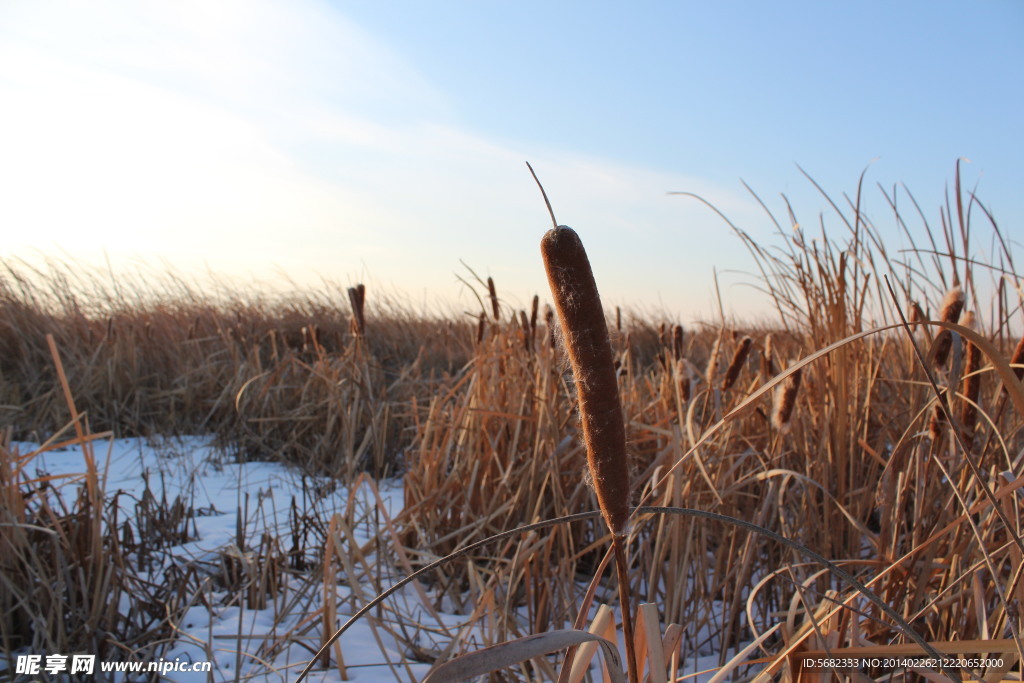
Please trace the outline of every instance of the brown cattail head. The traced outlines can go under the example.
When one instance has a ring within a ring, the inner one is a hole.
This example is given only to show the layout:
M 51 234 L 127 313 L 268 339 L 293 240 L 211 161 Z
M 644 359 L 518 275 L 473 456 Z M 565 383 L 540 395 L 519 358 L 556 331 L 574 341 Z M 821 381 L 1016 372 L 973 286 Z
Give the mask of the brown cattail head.
M 709 386 L 713 386 L 714 377 L 717 371 L 719 356 L 722 342 L 724 335 L 724 330 L 722 330 L 712 347 L 705 373 L 705 380 Z
M 960 418 L 964 431 L 965 441 L 969 443 L 973 436 L 977 413 L 975 406 L 978 400 L 980 391 L 981 375 L 977 373 L 982 364 L 982 356 L 981 351 L 975 344 L 967 342 L 967 357 L 961 391 L 963 398 L 961 405 Z M 961 319 L 960 324 L 973 329 L 975 325 L 975 316 L 968 310 Z
M 920 305 L 917 301 L 910 301 L 910 317 L 909 322 L 912 324 L 921 322 L 927 319 Z
M 529 325 L 530 325 L 531 340 L 535 335 L 537 324 L 539 305 L 539 296 L 535 294 L 532 300 L 531 312 Z
M 477 330 L 476 341 L 477 345 L 480 345 L 482 342 L 484 337 L 486 322 L 486 315 L 482 311 L 479 315 Z
M 958 286 L 949 290 L 946 294 L 940 308 L 939 319 L 945 322 L 957 322 L 964 305 L 964 296 L 961 288 Z
M 690 380 L 687 368 L 687 361 L 681 358 L 675 362 L 675 375 L 679 391 L 679 395 L 681 403 L 685 404 L 691 399 L 690 384 Z
M 500 310 L 494 282 L 492 278 L 488 277 L 487 282 L 490 301 L 491 301 L 493 318 L 496 321 L 500 320 Z
M 765 337 L 763 351 L 761 358 L 762 363 L 761 372 L 764 377 L 773 377 L 776 373 L 773 357 L 773 347 L 772 336 L 769 332 Z
M 802 368 L 790 374 L 774 394 L 775 402 L 772 417 L 773 426 L 780 432 L 788 431 L 792 414 L 801 382 Z
M 946 423 L 945 413 L 940 402 L 948 406 L 945 393 L 942 393 L 940 399 L 934 405 L 929 422 L 929 437 L 933 443 L 937 443 L 942 435 L 943 427 Z
M 676 324 L 673 329 L 673 356 L 674 360 L 678 361 L 683 358 L 684 335 L 684 331 L 682 325 Z
M 524 344 L 524 350 L 528 352 L 532 352 L 532 338 L 530 332 L 529 320 L 528 319 L 525 310 L 520 310 L 520 325 L 522 329 Z
M 1016 347 L 1014 352 L 1010 360 L 1010 365 L 1024 365 L 1024 336 L 1022 336 Z M 1024 367 L 1016 367 L 1012 369 L 1019 381 L 1024 375 Z
M 722 387 L 723 391 L 730 389 L 735 382 L 748 356 L 752 341 L 751 336 L 744 336 L 736 350 L 726 372 Z
M 618 306 L 616 306 L 616 328 L 617 332 L 621 332 L 622 328 L 621 319 L 621 308 Z
M 964 296 L 961 288 L 957 286 L 949 290 L 945 296 L 940 308 L 939 319 L 944 322 L 956 323 L 964 306 Z M 952 343 L 952 333 L 945 329 L 940 332 L 935 341 L 934 361 L 937 368 L 945 365 Z
M 603 309 L 587 255 L 576 232 L 565 226 L 558 226 L 545 234 L 541 242 L 542 255 L 561 324 L 566 348 L 576 381 L 582 430 L 587 451 L 588 464 L 598 502 L 605 520 L 614 536 L 623 536 L 628 530 L 630 487 L 628 466 L 625 449 L 625 430 L 614 365 L 614 360 Z
M 359 284 L 354 287 L 350 287 L 347 291 L 352 311 L 352 322 L 353 332 L 360 337 L 364 336 L 365 332 L 365 319 L 364 315 L 365 297 L 365 285 Z
M 554 310 L 547 304 L 545 306 L 545 321 L 548 332 L 548 339 L 549 345 L 553 350 L 556 346 L 556 329 L 554 320 L 555 316 Z

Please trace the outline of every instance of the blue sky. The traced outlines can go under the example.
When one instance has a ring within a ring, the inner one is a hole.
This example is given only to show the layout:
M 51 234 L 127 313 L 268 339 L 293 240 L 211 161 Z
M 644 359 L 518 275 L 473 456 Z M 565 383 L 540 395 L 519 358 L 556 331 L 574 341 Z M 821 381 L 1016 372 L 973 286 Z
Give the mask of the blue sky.
M 685 320 L 713 312 L 712 272 L 751 269 L 752 263 L 721 221 L 699 203 L 666 193 L 681 190 L 700 193 L 760 240 L 771 244 L 773 229 L 739 182 L 741 177 L 781 212 L 780 192 L 790 197 L 802 222 L 815 223 L 828 206 L 795 167 L 799 164 L 833 194 L 852 193 L 864 167 L 870 185 L 906 183 L 934 222 L 957 157 L 967 157 L 963 178 L 992 209 L 1006 234 L 1017 237 L 1024 217 L 1024 5 L 1017 2 L 644 2 L 350 2 L 253 0 L 71 3 L 11 0 L 0 5 L 0 219 L 6 230 L 0 256 L 31 259 L 63 252 L 89 263 L 170 265 L 187 274 L 202 268 L 248 281 L 274 282 L 282 273 L 300 285 L 360 282 L 420 303 L 474 306 L 456 278 L 467 274 L 460 261 L 494 280 L 512 305 L 546 289 L 537 245 L 549 218 L 523 162 L 531 160 L 550 194 L 559 221 L 577 228 L 588 247 L 605 302 L 666 311 Z M 727 272 L 721 279 L 727 307 L 743 316 L 759 310 L 744 277 Z M 867 207 L 884 231 L 894 222 L 874 189 Z

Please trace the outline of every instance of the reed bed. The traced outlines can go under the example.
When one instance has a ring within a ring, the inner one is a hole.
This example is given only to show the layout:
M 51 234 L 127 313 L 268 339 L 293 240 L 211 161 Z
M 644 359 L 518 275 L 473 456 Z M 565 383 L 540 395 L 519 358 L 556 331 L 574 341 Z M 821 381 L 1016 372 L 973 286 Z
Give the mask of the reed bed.
M 696 326 L 608 311 L 611 380 L 617 385 L 626 446 L 618 483 L 631 480 L 614 514 L 528 532 L 466 553 L 420 577 L 424 609 L 463 613 L 467 625 L 440 647 L 423 649 L 416 625 L 379 617 L 376 627 L 420 658 L 443 660 L 480 645 L 592 623 L 599 603 L 617 603 L 608 557 L 609 529 L 628 538 L 628 589 L 638 602 L 638 642 L 672 642 L 668 659 L 637 664 L 653 680 L 678 680 L 681 661 L 714 653 L 726 667 L 731 649 L 756 640 L 752 665 L 733 664 L 736 678 L 767 669 L 776 676 L 797 677 L 793 654 L 907 642 L 888 614 L 798 552 L 719 519 L 629 513 L 633 505 L 687 508 L 747 521 L 820 554 L 865 584 L 930 644 L 983 641 L 1004 656 L 1007 671 L 971 671 L 991 676 L 1020 673 L 1024 554 L 1021 529 L 1024 435 L 1021 374 L 1021 281 L 1007 241 L 989 212 L 957 184 L 934 229 L 921 212 L 902 216 L 892 193 L 879 189 L 910 249 L 888 252 L 879 227 L 859 207 L 863 188 L 834 206 L 813 240 L 788 208 L 771 249 L 731 226 L 755 259 L 778 314 L 776 323 L 745 324 L 716 319 Z M 92 428 L 124 434 L 213 433 L 235 458 L 283 460 L 344 483 L 402 474 L 406 506 L 369 545 L 351 540 L 352 514 L 324 514 L 287 542 L 265 538 L 248 546 L 264 558 L 259 575 L 246 577 L 239 564 L 224 560 L 221 579 L 254 605 L 299 603 L 278 598 L 283 574 L 313 573 L 324 586 L 365 582 L 383 564 L 407 574 L 496 533 L 604 508 L 586 480 L 587 458 L 578 408 L 586 393 L 564 358 L 556 316 L 536 296 L 529 311 L 509 308 L 493 279 L 478 279 L 479 309 L 445 317 L 426 317 L 374 299 L 373 289 L 341 288 L 297 298 L 262 298 L 225 289 L 212 295 L 176 279 L 160 285 L 104 279 L 66 263 L 38 273 L 9 261 L 0 275 L 0 421 L 16 437 L 44 437 L 67 422 L 67 408 L 44 335 L 53 335 L 75 395 Z M 492 680 L 576 680 L 559 658 L 536 657 L 491 675 Z M 95 518 L 104 498 L 78 500 L 46 523 L 58 529 L 76 511 Z M 33 482 L 6 478 L 9 511 Z M 322 602 L 316 625 L 326 643 L 334 609 Z M 891 672 L 871 669 L 869 678 L 889 680 Z M 979 256 L 975 245 L 992 243 L 995 251 Z M 154 508 L 148 519 L 174 519 Z M 286 549 L 302 546 L 301 561 Z

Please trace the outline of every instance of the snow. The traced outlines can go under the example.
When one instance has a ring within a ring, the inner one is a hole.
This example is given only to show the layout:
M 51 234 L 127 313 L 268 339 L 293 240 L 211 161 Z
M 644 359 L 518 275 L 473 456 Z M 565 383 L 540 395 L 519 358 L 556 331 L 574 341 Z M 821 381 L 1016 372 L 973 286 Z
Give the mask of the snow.
M 117 495 L 124 520 L 148 487 L 158 502 L 164 494 L 170 502 L 179 494 L 196 513 L 188 528 L 195 539 L 159 551 L 174 563 L 214 564 L 225 551 L 241 556 L 237 546 L 240 520 L 248 543 L 258 544 L 264 530 L 279 538 L 287 533 L 293 495 L 299 505 L 315 506 L 319 519 L 329 519 L 334 512 L 343 512 L 350 501 L 368 510 L 377 503 L 368 482 L 351 490 L 317 481 L 322 497 L 311 501 L 308 478 L 304 497 L 302 476 L 294 469 L 278 463 L 256 462 L 232 463 L 203 437 L 169 439 L 119 439 L 95 442 L 95 457 L 108 499 Z M 269 662 L 253 656 L 267 634 L 284 634 L 307 615 L 299 609 L 276 621 L 274 605 L 269 600 L 267 609 L 257 610 L 231 605 L 194 603 L 181 619 L 179 639 L 163 656 L 164 662 L 212 662 L 213 681 L 234 681 L 240 667 L 241 680 L 282 682 L 294 680 L 311 655 L 308 648 L 293 643 Z M 367 620 L 360 620 L 340 640 L 349 680 L 370 683 L 396 681 L 396 676 L 387 665 Z M 86 462 L 80 447 L 42 452 L 29 465 L 29 475 L 67 475 L 53 483 L 58 487 L 79 484 Z M 386 511 L 391 517 L 401 510 L 403 495 L 400 481 L 386 481 L 377 486 Z M 203 683 L 211 679 L 202 672 L 169 672 L 160 680 Z M 313 683 L 343 681 L 338 669 L 313 671 L 307 679 Z M 346 608 L 349 588 L 338 586 L 338 621 L 346 620 L 352 610 Z M 415 663 L 403 668 L 402 678 L 422 679 L 430 665 Z M 373 536 L 373 529 L 358 527 L 352 536 L 364 542 Z M 39 447 L 35 444 L 15 443 L 23 455 Z M 402 653 L 392 648 L 389 655 L 393 662 L 403 661 Z M 377 591 L 366 585 L 361 594 L 373 596 Z M 318 648 L 320 643 L 309 641 L 308 646 Z M 318 619 L 313 635 L 320 632 Z M 157 561 L 157 570 L 167 565 Z
M 232 461 L 201 436 L 167 439 L 116 439 L 94 442 L 96 460 L 108 499 L 116 498 L 122 510 L 119 520 L 130 519 L 148 489 L 157 501 L 179 497 L 195 512 L 188 524 L 190 540 L 154 550 L 149 556 L 149 579 L 158 583 L 169 565 L 189 565 L 210 570 L 211 582 L 201 599 L 194 599 L 178 623 L 179 636 L 163 655 L 164 663 L 212 662 L 212 672 L 170 671 L 159 680 L 184 683 L 245 680 L 260 683 L 293 681 L 319 645 L 322 618 L 318 616 L 304 635 L 282 644 L 268 660 L 260 647 L 285 635 L 323 605 L 323 582 L 287 579 L 286 598 L 295 601 L 289 608 L 278 610 L 269 597 L 266 609 L 249 609 L 216 585 L 212 575 L 225 556 L 235 557 L 243 568 L 249 556 L 238 546 L 241 528 L 246 546 L 258 545 L 265 531 L 285 545 L 291 533 L 290 520 L 293 498 L 302 514 L 311 513 L 326 523 L 334 513 L 354 512 L 354 519 L 366 521 L 353 529 L 352 536 L 360 544 L 378 535 L 369 520 L 399 514 L 404 499 L 401 481 L 361 482 L 349 489 L 329 481 L 305 478 L 295 469 L 279 463 Z M 357 621 L 339 640 L 348 678 L 343 678 L 336 666 L 328 671 L 319 666 L 305 679 L 313 683 L 329 683 L 346 680 L 369 683 L 422 680 L 431 666 L 413 662 L 385 630 L 374 631 L 368 619 Z M 465 617 L 441 613 L 437 624 L 414 590 L 408 589 L 391 597 L 388 604 L 406 616 L 426 648 L 435 647 L 428 630 L 457 631 Z M 29 474 L 68 475 L 54 482 L 56 486 L 77 485 L 86 466 L 81 447 L 42 452 L 29 465 Z M 368 582 L 356 587 L 338 584 L 334 595 L 339 625 L 379 589 Z M 703 657 L 688 663 L 687 671 L 715 670 L 718 657 Z M 399 572 L 389 569 L 374 577 L 381 588 L 402 578 Z M 21 455 L 39 448 L 36 444 L 16 443 Z M 709 680 L 711 672 L 687 680 Z M 437 628 L 418 628 L 414 624 L 427 624 Z M 318 549 L 308 550 L 311 561 Z

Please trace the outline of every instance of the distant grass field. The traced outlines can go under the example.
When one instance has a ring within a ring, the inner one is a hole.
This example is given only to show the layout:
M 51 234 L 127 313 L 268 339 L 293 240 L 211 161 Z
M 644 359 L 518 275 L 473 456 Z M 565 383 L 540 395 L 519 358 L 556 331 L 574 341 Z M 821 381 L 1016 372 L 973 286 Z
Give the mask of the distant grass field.
M 1021 486 L 1024 482 L 1023 286 L 1010 243 L 981 203 L 958 185 L 947 206 L 931 222 L 894 211 L 885 220 L 898 226 L 913 249 L 888 252 L 875 221 L 858 210 L 861 187 L 816 229 L 794 229 L 795 215 L 777 220 L 778 240 L 761 245 L 733 226 L 760 266 L 761 284 L 777 307 L 777 324 L 747 325 L 715 319 L 692 328 L 617 311 L 607 311 L 633 481 L 633 504 L 693 508 L 749 521 L 814 550 L 859 579 L 931 644 L 979 641 L 969 653 L 1005 652 L 1006 669 L 1020 673 L 1024 554 Z M 37 273 L 18 261 L 0 263 L 0 423 L 8 438 L 43 440 L 70 424 L 69 404 L 47 335 L 58 352 L 83 434 L 109 430 L 118 435 L 214 434 L 225 451 L 240 459 L 278 459 L 347 485 L 361 476 L 404 476 L 405 511 L 380 531 L 377 546 L 346 550 L 357 561 L 372 554 L 407 572 L 479 539 L 526 524 L 598 509 L 593 490 L 586 484 L 573 381 L 543 292 L 529 311 L 509 308 L 493 283 L 479 282 L 480 312 L 442 319 L 338 289 L 280 298 L 224 288 L 211 292 L 170 277 L 122 280 L 94 276 L 67 262 Z M 784 547 L 713 519 L 640 516 L 631 527 L 629 563 L 632 595 L 650 604 L 676 655 L 650 680 L 675 680 L 677 661 L 739 645 L 780 624 L 752 655 L 776 675 L 796 676 L 789 654 L 906 643 L 888 616 L 805 558 Z M 424 579 L 429 600 L 467 615 L 489 642 L 558 629 L 578 620 L 586 583 L 605 570 L 605 526 L 592 520 L 536 532 L 461 557 Z M 94 480 L 71 498 L 89 527 L 39 508 L 27 492 L 37 486 L 4 448 L 2 549 L 5 568 L 3 646 L 8 652 L 43 638 L 20 596 L 36 595 L 49 576 L 28 527 L 56 528 L 70 545 L 61 562 L 89 565 L 112 555 L 98 520 L 110 509 Z M 265 544 L 268 566 L 316 581 L 353 580 L 367 569 L 330 551 L 345 518 L 320 518 L 299 563 L 279 544 Z M 558 662 L 537 660 L 501 674 L 501 681 L 558 679 Z M 110 615 L 94 613 L 73 628 L 51 623 L 76 638 L 90 639 Z M 170 509 L 151 509 L 155 530 L 181 523 Z M 380 623 L 418 652 L 402 624 Z M 53 587 L 50 605 L 83 599 Z M 168 589 L 195 591 L 183 574 Z M 236 600 L 255 599 L 239 578 Z M 887 681 L 891 672 L 875 668 L 865 675 Z M 109 639 L 137 640 L 141 634 L 111 633 Z

